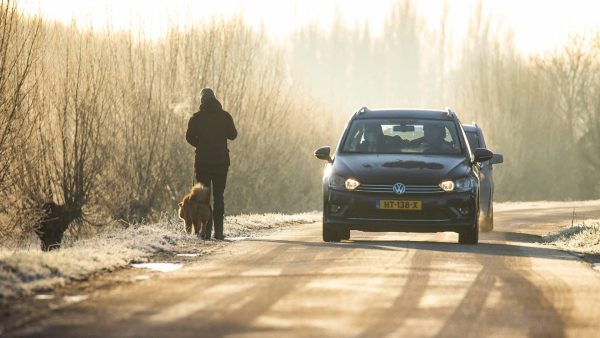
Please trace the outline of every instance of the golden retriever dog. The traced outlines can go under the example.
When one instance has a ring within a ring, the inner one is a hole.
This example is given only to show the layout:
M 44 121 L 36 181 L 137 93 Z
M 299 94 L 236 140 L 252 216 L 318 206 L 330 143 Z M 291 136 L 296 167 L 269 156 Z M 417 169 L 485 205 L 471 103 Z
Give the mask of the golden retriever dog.
M 195 234 L 204 239 L 205 237 L 207 223 L 212 219 L 212 210 L 210 206 L 210 188 L 206 187 L 202 183 L 197 183 L 192 188 L 189 194 L 186 195 L 179 204 L 179 217 L 185 222 L 185 230 L 187 234 Z

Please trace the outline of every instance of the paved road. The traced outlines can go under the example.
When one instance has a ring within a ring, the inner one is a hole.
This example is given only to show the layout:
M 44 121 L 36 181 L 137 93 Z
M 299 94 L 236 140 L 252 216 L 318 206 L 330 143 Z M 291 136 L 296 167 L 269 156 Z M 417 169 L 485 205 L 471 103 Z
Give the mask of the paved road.
M 300 226 L 265 237 L 236 242 L 175 272 L 160 274 L 148 280 L 114 286 L 95 293 L 85 301 L 48 312 L 11 336 L 79 337 L 245 337 L 322 336 L 389 337 L 514 337 L 523 336 L 546 337 L 597 337 L 600 333 L 600 273 L 570 254 L 537 244 L 539 234 L 556 228 L 556 223 L 567 224 L 571 219 L 573 208 L 529 209 L 496 212 L 496 232 L 483 234 L 478 246 L 457 245 L 457 235 L 449 233 L 434 234 L 352 233 L 352 240 L 333 244 L 320 242 L 320 223 Z M 579 214 L 600 218 L 600 204 L 577 209 Z

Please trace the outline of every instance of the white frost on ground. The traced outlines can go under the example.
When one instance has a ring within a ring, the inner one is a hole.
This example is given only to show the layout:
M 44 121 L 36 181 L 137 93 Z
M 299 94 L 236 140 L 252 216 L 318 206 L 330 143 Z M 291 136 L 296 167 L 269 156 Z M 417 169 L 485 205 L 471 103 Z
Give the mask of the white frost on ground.
M 589 206 L 596 206 L 600 205 L 600 200 L 591 200 L 587 201 L 570 201 L 566 202 L 548 201 L 519 202 L 494 202 L 494 212 L 513 210 L 542 209 L 551 208 L 577 208 Z
M 256 231 L 261 230 L 278 228 L 282 225 L 304 224 L 309 223 L 320 222 L 322 219 L 322 213 L 315 211 L 313 212 L 294 214 L 281 214 L 277 213 L 273 214 L 263 214 L 231 216 L 227 217 L 225 228 L 225 235 L 229 238 L 250 237 L 256 234 Z
M 600 254 L 600 220 L 588 220 L 571 226 L 570 225 L 555 233 L 550 234 L 543 237 L 543 242 L 554 245 L 562 249 L 590 254 Z
M 108 271 L 127 266 L 131 263 L 145 261 L 154 254 L 171 251 L 183 246 L 187 248 L 193 247 L 199 250 L 219 242 L 201 240 L 194 236 L 189 236 L 184 233 L 182 223 L 177 219 L 167 219 L 158 223 L 133 226 L 124 229 L 118 228 L 106 229 L 93 237 L 75 242 L 58 250 L 45 253 L 36 248 L 14 249 L 0 249 L 0 301 L 15 296 L 29 294 L 35 291 L 46 291 L 74 280 L 83 280 L 98 272 Z M 293 224 L 312 223 L 320 220 L 320 213 L 313 212 L 293 215 L 273 214 L 244 215 L 227 217 L 225 224 L 225 237 L 243 237 L 254 236 L 265 230 L 274 229 Z

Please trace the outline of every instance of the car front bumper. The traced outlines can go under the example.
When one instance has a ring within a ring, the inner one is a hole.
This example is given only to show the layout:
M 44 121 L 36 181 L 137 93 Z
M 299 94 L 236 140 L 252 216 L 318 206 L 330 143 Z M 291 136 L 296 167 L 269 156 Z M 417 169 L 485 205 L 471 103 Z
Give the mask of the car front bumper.
M 383 193 L 371 193 L 330 190 L 327 193 L 324 213 L 326 222 L 332 227 L 344 227 L 353 230 L 380 232 L 443 232 L 448 231 L 459 232 L 475 228 L 478 211 L 477 198 L 477 191 L 424 194 L 411 194 L 399 195 Z M 397 210 L 386 210 L 376 209 L 377 200 L 389 200 L 420 201 L 423 209 L 419 211 Z

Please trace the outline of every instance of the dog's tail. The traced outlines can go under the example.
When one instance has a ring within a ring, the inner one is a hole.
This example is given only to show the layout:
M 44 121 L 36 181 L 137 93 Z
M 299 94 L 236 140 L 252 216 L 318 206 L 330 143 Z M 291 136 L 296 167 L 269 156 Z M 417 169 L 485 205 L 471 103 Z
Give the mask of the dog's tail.
M 209 187 L 205 187 L 202 183 L 198 183 L 193 186 L 191 191 L 192 199 L 197 200 L 195 201 L 209 203 L 210 201 L 210 196 L 211 192 Z

